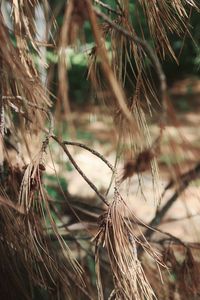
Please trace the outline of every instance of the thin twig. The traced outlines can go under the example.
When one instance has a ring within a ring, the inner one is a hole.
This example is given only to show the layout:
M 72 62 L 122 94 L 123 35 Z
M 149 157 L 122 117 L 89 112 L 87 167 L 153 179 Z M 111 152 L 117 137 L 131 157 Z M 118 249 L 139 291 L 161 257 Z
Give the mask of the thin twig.
M 184 246 L 185 247 L 187 247 L 187 243 L 183 241 L 177 237 L 173 235 L 170 233 L 164 231 L 160 229 L 153 227 L 151 227 L 151 231 L 158 232 L 168 236 L 171 240 L 175 241 L 180 244 Z M 139 223 L 139 225 L 144 226 L 144 225 L 143 223 Z M 148 227 L 149 229 L 149 226 Z
M 105 159 L 105 157 L 95 150 L 81 143 L 76 142 L 64 141 L 63 140 L 63 144 L 68 145 L 77 146 L 82 148 L 85 149 L 90 152 L 94 155 L 101 159 L 111 170 L 114 174 L 116 171 L 114 167 L 113 167 L 107 159 Z
M 116 0 L 116 2 L 122 14 L 124 15 L 124 12 L 122 6 L 119 1 L 120 0 Z
M 163 221 L 162 224 L 167 224 L 165 223 L 169 224 L 167 223 L 179 222 L 183 220 L 188 220 L 192 218 L 199 217 L 200 217 L 200 211 L 199 213 L 191 215 L 188 215 L 184 217 L 178 218 L 171 218 Z
M 110 12 L 115 14 L 119 16 L 122 16 L 122 14 L 114 9 L 110 6 L 107 4 L 106 4 L 99 0 L 94 0 L 97 5 L 98 3 L 101 7 L 106 9 Z
M 173 244 L 176 245 L 180 245 L 180 243 L 183 247 L 187 248 L 200 249 L 200 244 L 198 243 L 189 242 L 185 242 L 184 245 L 177 240 L 173 240 Z M 172 243 L 172 239 L 170 238 L 164 238 L 162 239 L 157 240 L 153 240 L 149 241 L 152 243 L 150 244 L 156 244 L 161 245 L 165 243 L 166 242 L 170 243 L 170 244 Z
M 97 188 L 89 179 L 80 168 L 77 164 L 68 150 L 65 144 L 59 140 L 56 136 L 52 136 L 52 137 L 62 148 L 68 157 L 72 164 L 79 173 L 88 184 L 95 192 L 102 201 L 108 206 L 110 206 L 109 205 L 105 197 L 99 192 Z

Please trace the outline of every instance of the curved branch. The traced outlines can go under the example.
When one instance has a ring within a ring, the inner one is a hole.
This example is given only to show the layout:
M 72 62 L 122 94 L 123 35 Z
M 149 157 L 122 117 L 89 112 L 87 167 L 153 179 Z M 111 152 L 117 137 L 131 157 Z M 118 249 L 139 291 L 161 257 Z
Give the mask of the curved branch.
M 94 155 L 101 159 L 111 170 L 114 174 L 116 172 L 115 168 L 111 165 L 109 161 L 105 159 L 103 155 L 102 155 L 98 152 L 96 150 L 92 149 L 85 145 L 81 143 L 76 142 L 64 141 L 63 140 L 63 144 L 68 145 L 77 146 L 86 150 L 90 152 Z
M 95 192 L 102 201 L 103 201 L 106 206 L 110 206 L 109 205 L 105 197 L 99 192 L 97 188 L 89 179 L 79 167 L 68 150 L 66 146 L 63 142 L 59 141 L 59 140 L 56 136 L 52 136 L 53 139 L 61 146 L 63 150 L 66 154 L 74 167 L 79 173 L 82 177 Z

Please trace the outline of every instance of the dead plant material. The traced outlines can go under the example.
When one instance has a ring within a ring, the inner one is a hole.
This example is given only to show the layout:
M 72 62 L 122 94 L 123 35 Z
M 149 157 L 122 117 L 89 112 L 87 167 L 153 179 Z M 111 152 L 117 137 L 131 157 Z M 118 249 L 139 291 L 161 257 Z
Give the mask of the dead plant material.
M 177 181 L 179 184 L 174 193 L 168 200 L 162 208 L 157 210 L 155 216 L 149 224 L 149 227 L 144 234 L 144 236 L 148 239 L 152 236 L 154 232 L 151 227 L 157 227 L 160 223 L 164 217 L 165 215 L 178 198 L 189 185 L 192 181 L 199 178 L 200 176 L 200 164 L 198 163 L 195 167 L 180 176 L 180 180 Z M 170 182 L 166 187 L 164 191 L 164 193 L 169 188 L 173 187 L 174 183 L 175 182 L 171 181 Z M 163 197 L 163 196 L 164 195 L 160 196 Z
M 168 268 L 168 273 L 165 274 L 165 292 L 167 292 L 167 295 L 160 295 L 160 299 L 174 299 L 176 292 L 184 300 L 197 298 L 198 300 L 200 290 L 199 289 L 199 274 L 200 270 L 199 261 L 194 258 L 193 251 L 188 247 L 184 247 L 184 249 L 178 248 L 176 249 L 172 243 L 164 249 L 163 254 L 163 261 L 167 264 Z
M 105 205 L 106 211 L 99 219 L 99 229 L 95 237 L 96 247 L 95 255 L 98 297 L 103 300 L 105 296 L 105 283 L 101 277 L 102 263 L 101 250 L 105 248 L 108 267 L 114 283 L 110 288 L 110 299 L 152 300 L 157 298 L 139 258 L 139 249 L 144 250 L 155 262 L 159 274 L 159 266 L 164 266 L 158 253 L 153 249 L 147 239 L 152 235 L 151 225 L 158 226 L 167 211 L 193 179 L 199 177 L 199 163 L 194 169 L 183 175 L 174 195 L 157 213 L 144 235 L 136 217 L 128 208 L 119 191 L 116 169 L 102 155 L 85 145 L 74 142 L 62 142 L 53 132 L 53 118 L 49 110 L 51 103 L 48 92 L 41 83 L 32 53 L 40 56 L 39 45 L 35 39 L 36 34 L 35 21 L 35 10 L 39 1 L 13 0 L 11 13 L 13 32 L 8 29 L 1 13 L 0 18 L 0 143 L 0 171 L 2 176 L 0 190 L 0 292 L 4 299 L 31 299 L 35 288 L 45 291 L 49 299 L 74 299 L 72 289 L 76 290 L 76 297 L 82 299 L 78 291 L 88 298 L 92 298 L 86 290 L 82 267 L 78 264 L 83 260 L 80 251 L 89 252 L 78 242 L 78 238 L 74 237 L 78 250 L 72 254 L 71 247 L 61 229 L 67 230 L 65 225 L 57 223 L 62 221 L 54 200 L 49 202 L 50 197 L 44 186 L 43 176 L 46 172 L 48 147 L 52 137 L 63 150 L 72 164 Z M 131 154 L 135 159 L 125 163 L 122 181 L 136 173 L 141 173 L 151 168 L 159 151 L 159 141 L 152 143 L 148 129 L 145 108 L 152 117 L 151 97 L 157 99 L 149 65 L 149 60 L 156 71 L 159 80 L 160 96 L 164 124 L 167 120 L 165 114 L 173 115 L 168 106 L 167 88 L 165 75 L 158 57 L 165 58 L 165 53 L 169 53 L 176 60 L 168 36 L 174 33 L 181 35 L 189 31 L 183 22 L 188 19 L 186 4 L 191 8 L 197 8 L 194 0 L 158 1 L 140 0 L 155 47 L 151 48 L 145 40 L 143 31 L 136 34 L 129 15 L 129 1 L 116 0 L 116 8 L 111 7 L 102 1 L 94 1 L 109 12 L 109 16 L 99 10 L 88 0 L 70 0 L 65 3 L 63 21 L 58 42 L 58 80 L 59 110 L 71 121 L 71 111 L 69 97 L 69 87 L 66 56 L 68 48 L 83 41 L 79 38 L 85 22 L 89 22 L 92 32 L 93 42 L 88 73 L 98 98 L 108 105 L 116 126 L 119 139 L 128 132 L 130 139 L 130 148 L 134 153 L 140 149 L 136 155 Z M 113 201 L 109 200 L 83 172 L 68 149 L 69 145 L 83 148 L 102 160 L 110 169 L 115 182 Z M 173 251 L 165 253 L 165 260 L 178 276 L 180 283 L 172 285 L 181 293 L 186 289 L 189 281 L 187 297 L 195 297 L 199 295 L 198 279 L 199 269 L 188 245 L 167 233 L 167 238 L 182 245 L 187 250 L 183 265 L 178 265 Z M 21 139 L 18 139 L 29 152 L 29 161 L 23 170 L 4 160 L 4 131 L 8 124 L 12 135 L 20 135 Z M 31 137 L 34 132 L 40 139 L 40 147 L 37 153 L 32 153 L 26 138 L 28 130 Z M 133 89 L 131 96 L 127 96 L 125 88 L 128 75 L 127 66 L 131 68 L 131 75 L 128 79 Z M 72 210 L 75 217 L 82 212 L 96 220 L 97 214 L 87 212 L 88 208 Z M 75 228 L 81 233 L 87 227 L 80 221 Z M 107 48 L 106 41 L 107 37 L 111 42 L 111 50 Z M 14 44 L 10 34 L 14 34 Z M 91 280 L 95 277 L 91 270 Z M 154 181 L 156 172 L 152 172 Z M 67 194 L 61 193 L 64 199 Z M 48 41 L 44 41 L 44 45 L 48 45 Z M 175 186 L 174 181 L 169 187 Z M 47 120 L 49 125 L 46 130 Z
M 16 297 L 23 299 L 32 299 L 32 289 L 36 286 L 45 290 L 49 296 L 54 298 L 57 297 L 57 292 L 64 299 L 73 299 L 70 295 L 70 273 L 69 266 L 66 265 L 66 261 L 57 253 L 52 246 L 50 239 L 43 234 L 43 226 L 40 218 L 33 213 L 29 214 L 28 218 L 20 215 L 17 211 L 12 209 L 7 206 L 0 206 L 1 226 L 0 239 L 1 259 L 0 257 L 1 281 L 0 285 L 1 295 L 4 299 L 16 299 Z
M 174 253 L 173 248 L 169 245 L 170 246 L 166 248 L 163 252 L 163 261 L 168 267 L 168 268 L 172 270 L 176 268 L 177 264 L 177 260 Z
M 68 157 L 70 161 L 75 168 L 83 178 L 88 184 L 95 192 L 98 196 L 104 203 L 106 206 L 110 206 L 109 205 L 105 196 L 100 193 L 97 188 L 84 173 L 80 168 L 73 158 L 69 151 L 68 150 L 66 146 L 67 142 L 62 143 L 62 142 L 58 141 L 60 140 L 56 138 L 58 137 L 53 136 L 52 137 L 62 148 Z M 100 154 L 95 153 L 95 155 L 97 154 L 99 157 L 99 155 Z M 109 163 L 109 167 L 111 166 Z M 114 170 L 114 168 L 111 169 Z M 87 149 L 88 151 L 88 146 Z M 102 157 L 101 158 L 102 160 Z M 104 161 L 105 163 L 105 160 Z
M 134 161 L 127 161 L 124 166 L 124 172 L 121 180 L 122 182 L 128 178 L 132 177 L 135 173 L 141 173 L 149 169 L 151 165 L 150 165 L 152 158 L 153 160 L 154 155 L 150 150 L 146 150 L 142 152 L 136 157 L 135 163 Z
M 18 123 L 17 127 L 21 127 L 21 133 L 25 132 L 24 125 L 30 128 L 35 134 L 38 130 L 38 126 L 43 128 L 45 120 L 40 110 L 33 110 L 28 103 L 30 103 L 34 106 L 39 106 L 47 109 L 50 105 L 50 100 L 48 96 L 48 92 L 45 90 L 40 81 L 37 72 L 32 68 L 33 62 L 30 57 L 26 58 L 27 50 L 23 51 L 24 48 L 16 48 L 11 41 L 9 32 L 5 25 L 2 17 L 1 16 L 0 25 L 0 58 L 3 62 L 1 72 L 1 81 L 2 93 L 1 104 L 4 112 L 4 116 L 2 121 L 5 128 L 5 117 L 9 120 L 11 125 L 9 129 L 14 135 L 18 134 L 15 128 L 15 122 L 13 118 L 13 110 L 18 112 L 17 119 Z M 27 120 L 36 120 L 32 124 L 29 122 L 24 123 L 24 115 L 21 119 L 22 112 L 25 115 Z M 15 6 L 15 14 L 17 15 L 16 8 Z M 18 16 L 19 23 L 20 22 L 20 17 Z M 27 101 L 23 99 L 29 99 Z
M 111 295 L 115 294 L 115 299 L 157 299 L 145 275 L 140 261 L 137 256 L 137 245 L 141 243 L 134 234 L 134 227 L 136 224 L 132 217 L 132 222 L 126 217 L 127 211 L 127 207 L 118 191 L 117 187 L 116 187 L 113 201 L 108 208 L 106 213 L 103 214 L 99 220 L 99 231 L 96 236 L 96 261 L 99 261 L 99 252 L 100 246 L 105 247 L 107 251 L 110 265 L 112 270 L 114 289 L 111 293 Z M 97 285 L 99 288 L 99 299 L 104 299 L 99 267 L 98 266 Z M 149 254 L 153 256 L 155 260 L 159 261 L 157 256 L 146 243 L 144 247 Z
M 104 75 L 107 80 L 113 95 L 113 97 L 118 106 L 118 107 L 122 112 L 124 116 L 127 121 L 131 126 L 133 130 L 137 131 L 137 126 L 131 112 L 130 111 L 128 107 L 122 87 L 120 83 L 117 79 L 110 65 L 108 54 L 105 47 L 105 41 L 102 35 L 102 34 L 95 12 L 90 2 L 91 1 L 87 1 L 87 5 L 90 23 L 91 22 L 94 38 L 97 48 L 97 53 L 101 61 L 101 64 Z
M 160 151 L 160 144 L 161 134 L 155 141 L 150 149 L 149 149 L 144 150 L 141 152 L 136 156 L 135 160 L 130 160 L 125 163 L 122 177 L 121 182 L 122 182 L 128 178 L 132 177 L 134 174 L 138 174 L 146 171 L 150 169 L 151 167 L 151 163 L 154 158 L 156 158 Z
M 185 6 L 185 2 L 189 7 L 197 8 L 197 4 L 193 1 L 188 0 L 184 1 L 180 0 L 176 1 L 165 1 L 165 0 L 149 2 L 148 0 L 139 0 L 143 8 L 144 12 L 147 17 L 149 28 L 151 35 L 156 43 L 156 48 L 161 57 L 165 58 L 165 53 L 167 52 L 177 61 L 173 50 L 170 44 L 168 33 L 175 33 L 178 35 L 184 34 L 185 31 L 188 32 L 187 23 L 188 14 Z
M 199 280 L 200 276 L 200 269 L 199 262 L 195 261 L 191 250 L 188 248 L 186 252 L 186 255 L 179 272 L 179 290 L 181 295 L 186 299 L 191 299 L 199 296 L 200 292 Z

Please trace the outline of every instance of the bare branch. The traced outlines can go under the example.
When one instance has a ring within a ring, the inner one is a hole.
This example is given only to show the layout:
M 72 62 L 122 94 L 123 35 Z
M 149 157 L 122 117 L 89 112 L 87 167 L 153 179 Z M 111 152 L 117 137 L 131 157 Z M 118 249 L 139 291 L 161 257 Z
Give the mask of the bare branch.
M 109 161 L 105 159 L 105 157 L 98 152 L 81 143 L 76 142 L 64 141 L 63 140 L 63 144 L 68 145 L 77 146 L 82 148 L 85 149 L 90 152 L 94 155 L 98 157 L 110 168 L 113 173 L 117 172 L 116 171 L 116 169 L 111 165 Z
M 161 209 L 157 211 L 155 216 L 152 220 L 148 226 L 149 226 L 144 235 L 146 238 L 150 238 L 154 232 L 151 228 L 152 227 L 157 227 L 161 222 L 161 221 L 167 212 L 171 207 L 177 199 L 189 185 L 191 181 L 192 181 L 200 177 L 200 163 L 198 163 L 194 168 L 185 173 L 180 176 L 179 183 L 180 181 L 179 186 L 175 192 L 172 196 L 167 202 Z
M 102 201 L 108 206 L 110 206 L 109 205 L 105 197 L 99 192 L 97 188 L 88 178 L 80 168 L 77 164 L 68 150 L 66 146 L 63 142 L 59 141 L 59 140 L 56 136 L 52 136 L 52 137 L 62 148 L 66 154 L 73 165 L 74 167 L 79 173 L 88 184 L 95 192 Z
M 95 3 L 100 5 L 101 7 L 106 9 L 110 12 L 115 14 L 119 16 L 123 16 L 122 15 L 119 11 L 117 11 L 107 4 L 102 2 L 103 1 L 97 0 L 95 0 Z

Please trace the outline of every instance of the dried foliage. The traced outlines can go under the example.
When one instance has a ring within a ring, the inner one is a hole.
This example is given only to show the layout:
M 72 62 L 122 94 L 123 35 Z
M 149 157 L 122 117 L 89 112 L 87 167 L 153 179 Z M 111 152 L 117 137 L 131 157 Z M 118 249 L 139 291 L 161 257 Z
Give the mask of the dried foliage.
M 181 244 L 185 251 L 184 261 L 179 265 L 171 247 L 166 253 L 166 245 L 160 242 L 163 261 L 160 254 L 152 247 L 149 239 L 155 231 L 148 226 L 140 222 L 130 210 L 120 191 L 121 182 L 136 174 L 140 175 L 147 170 L 151 170 L 154 189 L 157 194 L 156 180 L 158 176 L 157 157 L 161 150 L 160 144 L 166 124 L 170 119 L 176 126 L 176 119 L 168 97 L 166 79 L 159 58 L 164 59 L 167 54 L 177 60 L 170 44 L 169 34 L 181 35 L 190 30 L 186 25 L 190 9 L 199 9 L 194 0 L 161 0 L 157 1 L 137 0 L 138 12 L 145 14 L 154 47 L 152 49 L 144 38 L 143 31 L 138 35 L 131 21 L 129 9 L 130 1 L 116 0 L 113 8 L 103 1 L 77 0 L 70 0 L 65 3 L 63 21 L 60 31 L 54 29 L 46 41 L 39 43 L 36 39 L 35 9 L 41 4 L 46 13 L 46 22 L 52 25 L 52 16 L 48 18 L 49 8 L 47 2 L 16 0 L 11 0 L 11 19 L 12 29 L 9 29 L 2 13 L 0 17 L 0 169 L 0 248 L 1 252 L 0 265 L 0 292 L 3 299 L 34 299 L 37 290 L 46 292 L 48 299 L 150 299 L 172 299 L 166 291 L 167 296 L 162 298 L 155 284 L 151 270 L 157 268 L 155 273 L 157 284 L 161 266 L 166 274 L 166 263 L 177 276 L 178 280 L 173 286 L 184 299 L 199 296 L 199 267 L 189 246 L 172 236 L 166 234 L 171 240 Z M 88 76 L 100 105 L 105 105 L 114 122 L 119 144 L 123 147 L 128 146 L 128 156 L 124 150 L 125 163 L 122 177 L 118 180 L 117 167 L 110 164 L 101 154 L 85 145 L 75 142 L 63 141 L 54 127 L 54 116 L 68 122 L 69 126 L 74 127 L 69 98 L 69 87 L 66 56 L 68 47 L 76 47 L 80 40 L 80 34 L 84 34 L 83 25 L 89 23 L 94 45 L 88 57 Z M 93 237 L 94 253 L 90 254 L 95 261 L 96 273 L 96 288 L 92 282 L 91 276 L 84 264 L 84 260 L 90 249 L 85 249 L 70 229 L 70 224 L 64 224 L 61 213 L 57 208 L 55 199 L 50 198 L 43 182 L 48 160 L 52 154 L 49 145 L 54 142 L 61 149 L 75 168 L 102 202 L 99 208 L 100 214 L 95 214 L 92 207 L 83 208 L 72 204 L 66 192 L 61 190 L 61 197 L 66 200 L 69 215 L 81 223 L 80 235 L 86 231 L 89 239 Z M 104 162 L 112 172 L 114 180 L 113 200 L 109 200 L 84 173 L 68 150 L 68 146 L 77 146 L 89 151 Z M 41 55 L 41 47 L 50 43 L 54 34 L 58 58 L 58 97 L 53 97 L 42 82 L 33 57 Z M 199 163 L 194 169 L 179 176 L 177 191 L 162 210 L 158 210 L 155 218 L 150 225 L 156 227 L 164 216 L 166 212 L 191 181 L 199 177 Z M 149 132 L 148 121 L 153 115 L 157 117 L 158 137 L 153 141 Z M 11 162 L 6 135 L 9 131 L 15 138 L 16 142 L 9 144 L 14 152 L 15 160 Z M 87 228 L 87 223 L 80 220 L 80 214 L 95 220 L 95 233 Z M 143 251 L 153 263 L 152 269 L 145 267 L 140 259 Z M 107 287 L 102 275 L 102 269 L 107 267 L 111 286 Z M 127 82 L 131 83 L 132 92 L 129 96 L 126 89 Z M 38 139 L 37 150 L 31 147 L 34 139 Z M 61 223 L 64 234 L 56 222 L 56 217 Z M 175 186 L 174 178 L 166 189 Z M 162 197 L 158 192 L 157 203 L 161 203 Z M 158 77 L 158 85 L 156 88 L 153 77 Z M 106 40 L 110 40 L 110 50 L 107 46 Z M 146 227 L 146 232 L 142 231 L 141 226 Z M 128 76 L 127 67 L 132 71 Z M 175 175 L 181 175 L 179 169 Z M 21 145 L 21 151 L 16 145 Z
M 134 232 L 137 225 L 137 220 L 133 215 L 131 219 L 127 218 L 127 207 L 118 190 L 115 186 L 114 200 L 110 205 L 108 211 L 99 218 L 100 229 L 95 239 L 97 244 L 96 256 L 96 261 L 99 261 L 99 249 L 100 245 L 105 246 L 107 250 L 113 276 L 114 290 L 111 294 L 116 299 L 157 299 L 146 277 L 140 261 L 138 260 L 137 249 L 138 245 L 140 245 L 159 262 L 159 259 L 153 251 L 147 241 L 144 242 L 137 238 Z M 103 294 L 103 289 L 101 285 L 100 270 L 98 270 L 98 280 L 97 284 L 99 288 L 99 299 L 104 299 Z
M 157 50 L 160 55 L 164 57 L 166 52 L 169 52 L 176 61 L 175 55 L 171 47 L 168 35 L 171 33 L 175 33 L 179 35 L 184 34 L 184 32 L 188 30 L 186 26 L 187 22 L 186 21 L 188 17 L 188 13 L 184 2 L 186 2 L 190 8 L 197 8 L 197 3 L 194 1 L 180 1 L 182 0 L 174 1 L 163 1 L 165 0 L 157 1 L 153 1 L 149 5 L 149 2 L 145 0 L 138 1 L 142 4 L 145 13 L 147 17 L 147 20 L 151 34 L 155 41 Z

